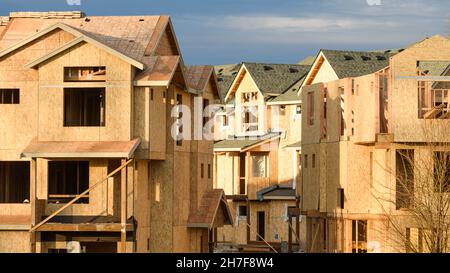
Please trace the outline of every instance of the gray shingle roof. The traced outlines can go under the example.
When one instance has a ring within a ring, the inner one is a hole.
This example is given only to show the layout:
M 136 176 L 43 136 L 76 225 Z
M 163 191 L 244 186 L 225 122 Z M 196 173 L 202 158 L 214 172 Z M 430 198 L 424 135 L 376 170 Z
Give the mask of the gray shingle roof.
M 233 139 L 228 139 L 216 142 L 214 145 L 214 150 L 243 150 L 247 148 L 255 145 L 266 140 L 278 137 L 281 134 L 277 133 L 268 133 L 268 134 L 261 136 L 257 137 L 256 139 L 247 137 L 233 137 Z
M 263 94 L 281 94 L 307 74 L 309 70 L 310 66 L 306 65 L 288 64 L 275 64 L 257 63 L 243 62 L 245 66 L 258 87 Z
M 448 72 L 450 68 L 450 61 L 421 61 L 420 60 L 418 69 L 423 72 L 426 72 L 427 75 L 432 76 L 443 76 L 448 73 Z
M 321 50 L 337 75 L 339 79 L 350 77 L 356 77 L 373 73 L 386 67 L 389 65 L 389 58 L 394 55 L 393 51 L 375 52 L 351 51 L 325 50 Z
M 302 84 L 306 77 L 305 75 L 303 78 L 302 78 L 296 83 L 287 90 L 282 94 L 268 101 L 275 103 L 289 102 L 292 101 L 299 101 L 300 99 L 299 95 L 298 97 L 298 92 Z
M 218 84 L 219 94 L 221 101 L 223 101 L 230 87 L 240 68 L 241 64 L 231 64 L 227 65 L 222 65 L 216 66 L 214 67 L 217 77 Z
M 287 185 L 283 185 L 277 184 L 279 185 L 274 185 L 263 189 L 257 192 L 257 196 L 258 200 L 262 201 L 266 199 L 274 199 L 272 198 L 281 199 L 294 199 L 296 196 L 296 192 L 291 186 Z

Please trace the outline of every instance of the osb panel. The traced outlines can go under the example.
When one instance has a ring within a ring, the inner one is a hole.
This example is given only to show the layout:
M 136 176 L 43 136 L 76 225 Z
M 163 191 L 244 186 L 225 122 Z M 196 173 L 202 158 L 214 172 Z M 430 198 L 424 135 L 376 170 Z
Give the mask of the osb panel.
M 186 153 L 176 152 L 174 154 L 174 178 L 173 183 L 174 189 L 173 204 L 174 208 L 173 215 L 173 226 L 185 226 L 187 222 L 189 216 L 190 208 L 190 171 L 189 164 L 185 164 L 190 161 L 190 154 Z
M 151 214 L 150 222 L 150 248 L 151 252 L 172 252 L 173 242 L 172 232 L 173 226 L 173 216 L 174 206 L 173 197 L 175 188 L 173 183 L 174 179 L 174 160 L 173 155 L 168 155 L 165 161 L 151 161 L 150 166 L 151 177 L 150 186 L 150 196 L 151 207 L 150 216 Z M 160 183 L 160 202 L 155 201 L 155 189 L 157 183 Z
M 39 89 L 39 141 L 45 141 L 58 140 L 65 141 L 85 141 L 130 140 L 131 136 L 131 103 L 132 99 L 131 88 L 131 69 L 130 65 L 119 59 L 89 44 L 84 44 L 73 48 L 65 53 L 53 59 L 39 67 L 40 86 Z M 65 66 L 106 66 L 107 71 L 106 74 L 107 80 L 103 86 L 106 87 L 105 96 L 105 115 L 105 127 L 64 127 L 63 124 L 63 94 L 64 86 L 74 86 L 69 83 L 63 83 L 63 72 Z
M 0 231 L 0 253 L 30 253 L 30 233 L 27 231 Z
M 417 72 L 416 67 L 417 61 L 450 61 L 450 41 L 443 37 L 439 36 L 435 36 L 419 43 L 394 56 L 391 62 L 392 77 L 397 80 L 394 80 L 392 96 L 392 128 L 395 142 L 418 142 L 439 140 L 438 136 L 433 139 L 428 139 L 424 134 L 424 130 L 427 123 L 424 119 L 418 119 L 418 104 L 417 93 L 418 88 L 416 79 L 396 79 L 396 77 L 403 76 L 416 76 Z M 450 120 L 439 120 L 440 125 L 447 129 L 450 125 Z M 450 141 L 450 136 L 446 136 L 439 141 Z

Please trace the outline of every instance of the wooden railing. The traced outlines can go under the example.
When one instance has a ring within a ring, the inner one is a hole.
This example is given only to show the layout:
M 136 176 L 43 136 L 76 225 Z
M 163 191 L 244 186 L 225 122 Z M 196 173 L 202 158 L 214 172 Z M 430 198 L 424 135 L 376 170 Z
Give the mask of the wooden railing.
M 46 223 L 54 217 L 75 203 L 80 199 L 87 195 L 90 192 L 97 187 L 119 172 L 133 161 L 133 159 L 130 159 L 109 174 L 106 177 L 95 183 L 89 188 L 83 192 L 66 204 L 56 211 L 39 223 L 30 229 L 30 232 L 33 232 Z

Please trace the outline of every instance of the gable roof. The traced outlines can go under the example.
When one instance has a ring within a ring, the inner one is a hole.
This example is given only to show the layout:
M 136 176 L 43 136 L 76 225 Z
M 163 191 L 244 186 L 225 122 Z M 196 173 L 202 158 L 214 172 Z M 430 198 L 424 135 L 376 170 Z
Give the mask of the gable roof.
M 204 66 L 186 66 L 186 72 L 185 70 L 186 79 L 188 86 L 199 94 L 203 93 L 207 87 L 209 82 L 213 81 L 215 87 L 216 95 L 220 97 L 216 75 L 214 71 L 214 67 L 206 65 Z
M 308 72 L 310 66 L 306 65 L 288 64 L 278 64 L 256 63 L 252 63 L 244 62 L 243 64 L 247 70 L 250 74 L 255 83 L 263 94 L 281 94 L 298 81 Z
M 224 225 L 233 225 L 233 220 L 224 191 L 221 189 L 214 189 L 206 192 L 202 197 L 200 205 L 198 209 L 194 212 L 190 214 L 188 218 L 188 222 L 187 226 L 191 228 L 206 228 L 210 229 L 214 227 L 220 227 Z
M 244 62 L 235 77 L 224 99 L 228 99 L 231 94 L 237 90 L 237 87 L 240 83 L 245 75 L 249 74 L 249 75 L 265 98 L 266 101 L 281 94 L 296 83 L 307 74 L 310 66 L 306 65 L 288 64 L 280 64 L 254 63 Z
M 34 35 L 45 35 L 45 31 L 52 31 L 52 27 L 57 24 L 64 25 L 77 32 L 77 37 L 83 35 L 92 39 L 128 57 L 140 62 L 153 54 L 166 27 L 170 25 L 170 20 L 168 16 L 101 16 L 85 17 L 81 16 L 80 18 L 69 18 L 64 17 L 56 18 L 27 18 L 16 17 L 9 21 L 7 28 L 4 32 L 3 36 L 0 40 L 0 51 L 4 52 L 9 49 L 15 50 L 16 45 L 20 47 L 23 43 L 35 38 Z
M 25 65 L 26 68 L 32 68 L 49 59 L 67 50 L 80 43 L 84 42 L 92 44 L 100 48 L 140 69 L 144 69 L 144 64 L 129 57 L 114 49 L 109 47 L 98 41 L 86 35 L 72 27 L 66 25 L 61 23 L 58 23 L 46 29 L 39 32 L 34 35 L 7 49 L 3 52 L 0 52 L 0 57 L 1 57 L 23 46 L 32 41 L 37 39 L 54 30 L 59 29 L 69 32 L 78 37 L 62 46 L 51 51 L 45 55 Z
M 238 71 L 239 71 L 242 64 L 229 64 L 227 65 L 222 65 L 216 66 L 214 67 L 217 78 L 219 93 L 220 98 L 223 103 L 225 101 L 224 100 L 232 83 L 237 75 Z
M 394 55 L 390 52 L 375 52 L 353 51 L 327 50 L 322 50 L 322 52 L 335 72 L 339 79 L 351 77 L 357 77 L 373 73 L 382 69 L 389 66 L 389 58 Z
M 135 85 L 140 86 L 168 86 L 174 75 L 180 63 L 180 56 L 154 56 L 149 58 L 145 62 L 145 69 L 139 72 L 135 77 Z

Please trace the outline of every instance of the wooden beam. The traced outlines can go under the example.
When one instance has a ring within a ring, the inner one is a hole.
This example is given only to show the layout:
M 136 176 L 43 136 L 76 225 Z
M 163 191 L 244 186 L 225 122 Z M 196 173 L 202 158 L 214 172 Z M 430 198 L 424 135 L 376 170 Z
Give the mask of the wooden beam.
M 126 229 L 127 207 L 127 168 L 123 168 L 121 171 L 121 235 L 120 252 L 122 253 L 126 253 Z M 126 159 L 122 159 L 122 165 L 126 163 Z
M 103 223 L 81 224 L 77 224 L 69 223 L 71 224 L 61 223 L 46 223 L 37 229 L 37 231 L 42 232 L 122 232 L 122 223 Z M 126 226 L 126 231 L 134 231 L 134 226 L 129 222 Z
M 32 232 L 38 229 L 38 228 L 46 223 L 54 217 L 79 200 L 83 196 L 87 194 L 105 181 L 109 178 L 113 176 L 123 169 L 130 163 L 134 160 L 132 158 L 124 163 L 124 161 L 122 161 L 123 164 L 115 170 L 108 175 L 108 176 L 97 182 L 92 186 L 68 203 L 53 213 L 45 219 L 35 226 L 31 228 L 30 232 Z

